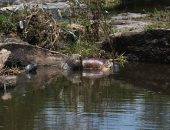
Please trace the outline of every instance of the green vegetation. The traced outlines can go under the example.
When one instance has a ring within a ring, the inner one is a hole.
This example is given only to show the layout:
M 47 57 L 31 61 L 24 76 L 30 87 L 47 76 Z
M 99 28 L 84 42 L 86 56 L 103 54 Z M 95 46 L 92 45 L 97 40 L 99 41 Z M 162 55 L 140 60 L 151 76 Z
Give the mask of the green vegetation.
M 123 52 L 122 54 L 117 56 L 115 60 L 116 61 L 121 65 L 123 66 L 124 64 L 125 62 L 126 64 L 127 60 L 126 55 L 125 57 Z
M 1 14 L 0 17 L 0 32 L 3 33 L 8 34 L 12 32 L 13 31 L 14 31 L 16 25 L 15 24 L 12 20 L 12 16 L 8 13 L 9 14 Z
M 162 28 L 166 29 L 170 28 L 170 11 L 166 9 L 160 10 L 155 9 L 154 11 L 149 13 L 149 20 L 152 21 L 151 24 L 146 27 L 146 31 L 148 29 L 153 29 Z
M 70 55 L 73 54 L 79 54 L 84 57 L 88 57 L 90 56 L 94 57 L 99 56 L 99 52 L 100 54 L 99 49 L 98 51 L 95 45 L 96 44 L 88 43 L 88 41 L 84 41 L 80 40 L 78 41 L 72 45 L 68 45 L 66 48 L 66 53 Z

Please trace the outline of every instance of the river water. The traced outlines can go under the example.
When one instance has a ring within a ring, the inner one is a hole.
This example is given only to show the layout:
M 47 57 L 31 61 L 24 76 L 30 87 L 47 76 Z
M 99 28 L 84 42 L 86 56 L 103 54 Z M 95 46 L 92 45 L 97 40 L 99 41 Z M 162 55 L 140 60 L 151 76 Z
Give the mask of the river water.
M 115 72 L 111 75 L 104 77 L 82 77 L 82 73 L 64 73 L 52 67 L 48 68 L 41 68 L 38 70 L 36 75 L 29 75 L 24 74 L 18 77 L 18 86 L 6 92 L 1 91 L 1 97 L 5 94 L 9 94 L 11 99 L 5 101 L 0 98 L 0 130 L 75 130 L 170 130 L 170 69 L 168 65 L 136 64 L 132 64 L 128 64 L 123 67 L 115 66 Z

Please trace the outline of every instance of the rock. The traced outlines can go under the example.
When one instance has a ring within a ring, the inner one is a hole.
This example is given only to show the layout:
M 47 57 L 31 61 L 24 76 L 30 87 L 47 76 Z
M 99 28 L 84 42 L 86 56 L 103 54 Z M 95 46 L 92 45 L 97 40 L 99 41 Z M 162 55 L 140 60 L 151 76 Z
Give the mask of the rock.
M 144 18 L 148 16 L 147 14 L 135 13 L 125 12 L 127 13 L 122 13 L 116 16 L 112 17 L 112 20 L 122 20 L 135 19 Z
M 50 50 L 35 46 L 23 43 L 24 44 L 18 43 L 20 44 L 14 43 L 7 43 L 5 44 L 1 43 L 0 45 L 0 49 L 4 49 L 3 48 L 11 52 L 9 57 L 6 63 L 8 67 L 9 66 L 17 65 L 20 66 L 25 66 L 29 64 L 46 65 L 61 65 L 61 61 L 62 62 L 68 58 L 69 57 L 61 53 L 53 51 L 50 51 Z
M 3 4 L 9 3 L 12 4 L 16 4 L 29 3 L 44 3 L 48 2 L 48 3 L 52 2 L 56 2 L 56 0 L 35 0 L 37 1 L 33 0 L 0 0 L 0 3 Z
M 57 19 L 61 19 L 61 18 L 60 14 L 61 15 L 65 17 L 68 17 L 70 14 L 70 5 L 66 2 L 56 2 L 53 0 L 36 1 L 36 2 L 32 0 L 28 0 L 30 1 L 15 2 L 11 2 L 14 3 L 15 4 L 11 5 L 10 6 L 2 7 L 1 6 L 0 11 L 9 11 L 14 12 L 26 9 L 26 7 L 30 9 L 32 9 L 36 7 L 37 8 L 48 10 L 49 13 L 52 14 L 53 18 Z M 58 12 L 62 12 L 62 14 L 60 13 Z M 17 4 L 16 5 L 15 3 L 19 3 Z M 63 11 L 58 11 L 61 10 Z
M 115 21 L 111 21 L 112 26 L 117 29 L 120 30 L 124 31 L 123 32 L 127 30 L 128 31 L 137 31 L 135 32 L 139 31 L 137 32 L 142 31 L 144 30 L 144 29 L 149 23 L 145 21 L 146 22 L 142 21 L 130 20 L 113 20 Z
M 59 2 L 49 3 L 47 2 L 43 3 L 42 1 L 39 3 L 32 2 L 28 3 L 28 2 L 24 4 L 22 3 L 18 5 L 13 5 L 5 7 L 0 8 L 1 11 L 10 11 L 15 12 L 19 10 L 23 10 L 27 7 L 31 9 L 36 7 L 37 8 L 45 9 L 47 10 L 54 15 L 57 15 L 57 9 L 64 10 L 62 11 L 66 11 L 70 9 L 70 5 L 65 2 Z
M 2 49 L 0 52 L 0 69 L 2 69 L 5 65 L 5 64 L 9 57 L 11 53 L 11 52 L 5 49 Z
M 45 9 L 50 9 L 48 10 L 55 9 L 66 9 L 70 8 L 70 5 L 65 2 L 57 2 L 55 3 L 49 3 L 43 4 L 42 8 L 43 7 Z
M 136 32 L 140 32 L 144 30 L 145 26 L 147 26 L 150 22 L 146 20 L 143 20 L 147 17 L 149 16 L 146 14 L 136 13 L 132 13 L 128 12 L 126 13 L 122 13 L 116 16 L 112 17 L 111 21 L 110 22 L 110 23 L 114 29 L 117 29 L 121 31 L 119 32 L 126 32 L 124 31 L 128 32 L 126 31 L 131 32 L 129 31 L 133 32 L 131 31 Z

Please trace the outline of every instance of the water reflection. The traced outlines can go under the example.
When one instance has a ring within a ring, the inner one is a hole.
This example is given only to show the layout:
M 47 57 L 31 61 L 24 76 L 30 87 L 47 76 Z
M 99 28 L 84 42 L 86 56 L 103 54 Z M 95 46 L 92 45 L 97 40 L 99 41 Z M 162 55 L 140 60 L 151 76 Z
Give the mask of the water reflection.
M 9 92 L 4 92 L 4 93 L 1 97 L 2 100 L 8 100 L 12 98 L 11 93 Z
M 18 85 L 15 89 L 9 90 L 13 98 L 6 102 L 0 99 L 0 129 L 9 130 L 28 130 L 32 129 L 39 130 L 88 130 L 129 130 L 146 129 L 150 130 L 161 129 L 170 129 L 170 96 L 165 91 L 164 84 L 160 85 L 161 78 L 163 75 L 163 81 L 170 82 L 166 76 L 169 72 L 165 66 L 159 67 L 155 67 L 148 65 L 144 65 L 142 70 L 142 65 L 128 64 L 125 68 L 121 68 L 120 71 L 112 75 L 96 78 L 91 78 L 83 77 L 82 73 L 64 73 L 52 68 L 44 68 L 37 71 L 37 75 L 32 75 L 28 79 L 26 75 L 22 75 L 19 78 Z M 157 92 L 158 86 L 154 90 L 155 84 L 158 84 L 161 91 L 163 86 L 163 90 L 161 94 Z M 165 67 L 167 71 L 163 72 L 162 67 Z M 144 68 L 149 66 L 151 68 Z M 160 71 L 156 70 L 160 68 Z M 152 86 L 154 87 L 147 87 Z
M 132 64 L 128 64 L 120 71 L 119 72 L 114 78 L 118 80 L 124 81 L 128 83 L 133 84 L 135 87 L 139 87 L 154 91 L 163 93 L 170 94 L 170 70 L 169 65 L 162 65 L 146 64 L 138 63 L 134 63 Z

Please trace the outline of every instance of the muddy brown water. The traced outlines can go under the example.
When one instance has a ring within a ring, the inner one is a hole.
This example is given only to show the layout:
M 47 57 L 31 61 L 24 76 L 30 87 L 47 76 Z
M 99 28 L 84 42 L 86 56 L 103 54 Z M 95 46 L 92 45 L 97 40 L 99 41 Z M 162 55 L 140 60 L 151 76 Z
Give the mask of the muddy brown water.
M 0 130 L 145 130 L 143 129 L 152 130 L 166 130 L 170 129 L 170 69 L 168 65 L 138 64 L 132 63 L 134 64 L 128 64 L 123 67 L 115 66 L 115 73 L 109 76 L 94 78 L 82 77 L 82 73 L 64 73 L 54 68 L 42 68 L 38 70 L 36 75 L 29 75 L 24 74 L 19 77 L 17 87 L 6 92 L 6 94 L 10 95 L 10 99 L 5 101 L 0 98 Z M 1 92 L 1 98 L 5 92 Z

